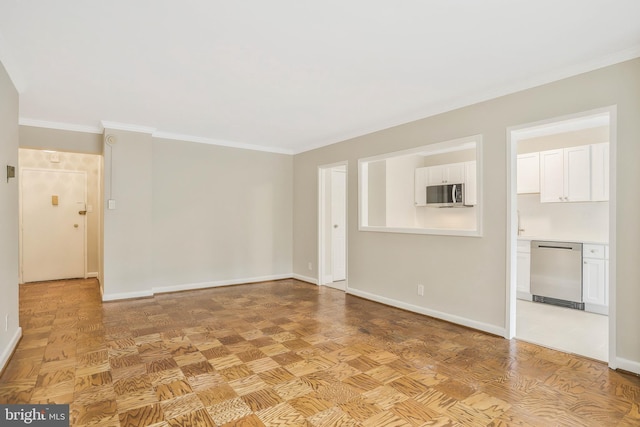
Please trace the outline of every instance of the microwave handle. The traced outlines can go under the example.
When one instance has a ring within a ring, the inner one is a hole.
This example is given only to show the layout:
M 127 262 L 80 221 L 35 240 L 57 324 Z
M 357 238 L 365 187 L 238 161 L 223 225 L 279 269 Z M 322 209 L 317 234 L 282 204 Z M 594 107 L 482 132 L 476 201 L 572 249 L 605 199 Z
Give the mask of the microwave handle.
M 456 201 L 456 189 L 457 185 L 453 184 L 455 185 L 452 185 L 452 195 L 451 193 L 452 199 L 452 201 L 455 205 Z

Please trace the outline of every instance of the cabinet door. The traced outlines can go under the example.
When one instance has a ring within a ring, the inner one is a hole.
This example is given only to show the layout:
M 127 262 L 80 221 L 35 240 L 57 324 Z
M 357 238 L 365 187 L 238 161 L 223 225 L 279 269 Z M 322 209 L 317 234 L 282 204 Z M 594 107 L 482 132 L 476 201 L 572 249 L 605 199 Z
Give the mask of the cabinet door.
M 540 152 L 540 199 L 541 203 L 558 202 L 564 202 L 564 149 L 558 149 Z
M 517 194 L 540 193 L 540 157 L 538 152 L 533 153 L 523 154 L 517 156 Z
M 575 202 L 582 201 L 591 201 L 591 184 L 590 175 L 591 165 L 590 146 L 583 146 L 573 147 L 564 149 L 564 191 L 565 201 Z
M 517 291 L 525 293 L 530 293 L 530 261 L 531 257 L 530 253 L 518 251 L 517 254 Z
M 602 305 L 606 305 L 605 271 L 605 260 L 601 259 L 597 259 L 583 258 L 583 302 L 588 303 Z
M 444 177 L 445 165 L 440 165 L 438 166 L 431 166 L 426 168 L 427 181 L 427 185 L 439 185 L 445 183 L 445 175 Z
M 427 168 L 422 168 L 417 168 L 415 171 L 415 179 L 414 196 L 416 205 L 426 205 L 426 196 L 427 174 Z
M 463 183 L 465 182 L 465 163 L 457 163 L 453 164 L 445 165 L 445 181 L 450 184 Z
M 591 201 L 605 201 L 609 200 L 609 143 L 601 143 L 591 145 Z

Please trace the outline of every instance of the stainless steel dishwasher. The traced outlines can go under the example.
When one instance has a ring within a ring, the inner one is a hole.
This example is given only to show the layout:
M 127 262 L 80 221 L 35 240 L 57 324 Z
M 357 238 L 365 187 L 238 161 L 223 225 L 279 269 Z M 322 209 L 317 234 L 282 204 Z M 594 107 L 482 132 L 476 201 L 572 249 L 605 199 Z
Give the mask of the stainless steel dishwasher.
M 578 243 L 543 241 L 531 241 L 531 291 L 534 301 L 546 303 L 584 310 L 584 304 L 582 296 L 582 243 Z

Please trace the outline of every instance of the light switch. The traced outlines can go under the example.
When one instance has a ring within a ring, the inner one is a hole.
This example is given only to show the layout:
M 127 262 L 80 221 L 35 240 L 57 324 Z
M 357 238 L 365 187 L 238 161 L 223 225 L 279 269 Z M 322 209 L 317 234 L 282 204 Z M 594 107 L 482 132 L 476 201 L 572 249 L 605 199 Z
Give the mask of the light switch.
M 89 213 L 93 212 L 93 206 L 91 205 L 87 205 L 86 208 L 87 212 L 89 212 Z
M 116 203 L 115 199 L 109 199 L 108 202 L 108 208 L 109 210 L 113 210 L 116 209 Z
M 59 202 L 58 197 L 58 195 L 52 195 L 52 199 L 51 202 L 53 206 L 58 206 Z

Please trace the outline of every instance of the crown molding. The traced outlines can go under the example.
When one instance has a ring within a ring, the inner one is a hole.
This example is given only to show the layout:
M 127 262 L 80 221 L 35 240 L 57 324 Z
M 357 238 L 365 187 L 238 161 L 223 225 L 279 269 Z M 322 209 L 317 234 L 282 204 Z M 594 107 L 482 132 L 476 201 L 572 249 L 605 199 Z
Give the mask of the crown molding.
M 292 150 L 285 149 L 277 147 L 270 147 L 236 142 L 189 135 L 173 133 L 168 132 L 156 131 L 151 135 L 155 138 L 174 140 L 199 143 L 234 148 L 243 149 L 281 154 L 285 154 L 290 155 L 294 154 Z
M 68 131 L 82 132 L 86 133 L 99 134 L 103 134 L 103 129 L 100 127 L 96 127 L 84 125 L 72 124 L 68 123 L 56 122 L 20 117 L 19 120 L 19 125 L 24 126 L 44 128 Z
M 103 128 L 106 129 L 135 132 L 140 133 L 152 134 L 156 132 L 156 128 L 138 125 L 116 122 L 102 120 L 101 123 Z

